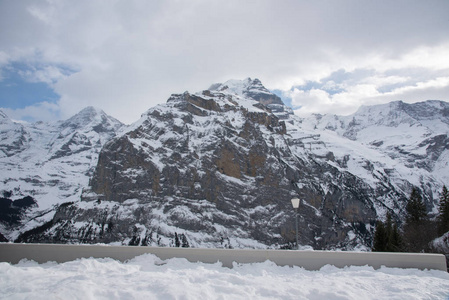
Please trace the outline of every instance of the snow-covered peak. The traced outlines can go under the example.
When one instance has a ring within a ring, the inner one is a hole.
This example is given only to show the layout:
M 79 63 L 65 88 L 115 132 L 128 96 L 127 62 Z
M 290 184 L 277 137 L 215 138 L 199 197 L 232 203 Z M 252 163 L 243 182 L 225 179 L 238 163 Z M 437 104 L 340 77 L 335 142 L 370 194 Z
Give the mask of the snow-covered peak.
M 217 83 L 210 86 L 209 90 L 214 91 L 218 91 L 220 92 L 247 98 L 250 98 L 259 102 L 266 105 L 271 104 L 283 104 L 282 100 L 267 89 L 263 85 L 259 79 L 247 78 L 243 80 L 234 80 L 236 79 L 229 80 L 224 83 Z
M 395 101 L 387 104 L 383 104 L 370 106 L 363 106 L 358 109 L 357 112 L 350 116 L 352 120 L 356 120 L 357 124 L 363 124 L 363 126 L 376 125 L 384 125 L 390 127 L 396 127 L 400 124 L 407 124 L 412 125 L 418 122 L 413 118 L 403 109 L 404 105 L 403 101 Z
M 81 192 L 81 187 L 87 186 L 89 174 L 93 172 L 98 159 L 98 155 L 103 145 L 114 137 L 124 125 L 101 110 L 93 107 L 87 107 L 65 121 L 46 123 L 42 122 L 21 124 L 12 121 L 0 110 L 0 168 L 5 171 L 0 176 L 0 181 L 4 183 L 2 188 L 6 191 L 13 191 L 13 195 L 18 198 L 30 195 L 37 201 L 40 209 L 46 209 L 61 201 L 72 201 L 78 199 Z M 1 122 L 6 119 L 6 123 Z
M 256 91 L 271 94 L 262 84 L 258 78 L 252 80 L 251 78 L 247 78 L 243 80 L 237 80 L 233 79 L 229 80 L 224 83 L 217 83 L 210 86 L 209 90 L 215 91 L 213 90 L 219 91 L 226 92 L 238 95 L 244 96 L 245 93 L 249 91 Z
M 441 101 L 431 100 L 411 104 L 400 101 L 395 101 L 390 103 L 370 106 L 363 106 L 353 115 L 349 117 L 354 120 L 359 124 L 363 124 L 363 127 L 375 125 L 381 125 L 389 127 L 397 127 L 400 125 L 408 124 L 410 126 L 422 126 L 434 133 L 448 133 L 449 117 L 449 103 Z
M 63 122 L 61 125 L 62 128 L 68 128 L 74 130 L 79 130 L 83 128 L 89 129 L 93 128 L 94 131 L 99 132 L 105 131 L 116 130 L 124 124 L 112 117 L 108 115 L 101 109 L 90 106 L 85 108 L 75 115 Z
M 361 139 L 367 142 L 370 138 L 366 134 L 365 130 L 370 128 L 377 135 L 376 139 L 393 135 L 408 136 L 414 140 L 434 134 L 445 134 L 449 133 L 449 103 L 441 101 L 430 100 L 411 104 L 400 101 L 396 101 L 385 104 L 374 105 L 370 106 L 362 106 L 353 114 L 348 116 L 328 115 L 315 115 L 311 118 L 305 119 L 303 126 L 311 128 L 331 130 L 352 139 Z M 398 131 L 404 130 L 409 131 L 414 135 L 406 134 L 399 134 Z
M 10 123 L 12 122 L 10 118 L 1 110 L 0 111 L 0 124 L 5 124 Z
M 159 112 L 175 109 L 180 109 L 183 111 L 187 111 L 196 115 L 206 115 L 213 111 L 216 112 L 221 112 L 238 109 L 243 109 L 247 112 L 266 113 L 272 113 L 281 119 L 287 118 L 293 111 L 285 106 L 280 98 L 266 89 L 258 79 L 248 78 L 244 80 L 229 80 L 224 83 L 213 84 L 209 89 L 194 93 L 185 92 L 181 94 L 172 94 L 165 105 L 158 106 L 149 110 L 142 115 L 143 119 L 136 122 L 140 125 L 145 119 L 147 115 L 153 114 L 155 110 Z M 129 131 L 129 127 L 125 130 Z M 132 128 L 136 127 L 133 124 Z
M 101 121 L 101 116 L 106 114 L 102 111 L 103 110 L 90 106 L 85 108 L 73 116 L 66 120 L 63 124 L 64 127 L 69 126 L 74 128 L 74 129 L 85 126 L 87 124 L 97 121 Z
M 0 158 L 5 157 L 9 157 L 22 151 L 26 148 L 29 140 L 29 134 L 25 127 L 22 124 L 16 123 L 9 118 L 4 112 L 0 110 Z
M 356 115 L 364 115 L 369 114 L 374 115 L 378 115 L 380 118 L 386 115 L 399 114 L 405 114 L 411 117 L 416 120 L 436 119 L 435 118 L 447 121 L 449 120 L 449 103 L 447 102 L 436 100 L 429 100 L 421 102 L 413 103 L 407 103 L 400 101 L 395 101 L 385 104 L 374 105 L 368 106 L 361 106 L 355 114 Z
M 449 119 L 449 103 L 443 101 L 435 100 L 426 100 L 428 101 L 419 102 L 410 104 L 399 101 L 400 107 L 402 110 L 414 118 L 418 120 L 437 119 L 443 120 L 448 123 Z

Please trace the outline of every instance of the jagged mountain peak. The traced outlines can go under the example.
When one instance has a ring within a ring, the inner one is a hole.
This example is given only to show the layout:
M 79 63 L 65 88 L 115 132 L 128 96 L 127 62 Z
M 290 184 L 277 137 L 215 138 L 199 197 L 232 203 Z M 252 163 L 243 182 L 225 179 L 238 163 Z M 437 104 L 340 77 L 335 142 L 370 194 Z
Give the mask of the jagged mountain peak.
M 417 120 L 429 119 L 429 118 L 433 119 L 436 117 L 440 116 L 448 118 L 449 116 L 449 103 L 444 101 L 436 100 L 429 100 L 420 102 L 412 103 L 407 103 L 399 100 L 384 104 L 372 105 L 362 105 L 357 111 L 354 115 L 361 115 L 372 114 L 378 115 L 381 117 L 387 114 L 400 113 L 404 113 Z
M 352 123 L 364 124 L 362 126 L 375 125 L 384 125 L 390 127 L 395 127 L 401 124 L 407 124 L 412 125 L 418 122 L 416 119 L 410 116 L 404 108 L 405 103 L 401 101 L 396 101 L 385 104 L 371 105 L 364 105 L 359 108 L 353 115 L 348 116 Z
M 370 106 L 363 106 L 354 114 L 347 118 L 354 120 L 358 123 L 364 125 L 364 127 L 374 125 L 381 125 L 389 127 L 397 127 L 400 125 L 405 125 L 423 127 L 427 128 L 430 132 L 439 133 L 447 133 L 447 126 L 449 123 L 449 103 L 443 101 L 433 100 L 422 101 L 424 102 L 410 103 L 406 103 L 402 101 L 396 101 L 385 104 L 374 105 Z
M 0 108 L 0 124 L 12 123 L 12 121 L 6 113 L 4 113 Z
M 289 115 L 293 115 L 291 108 L 285 106 L 281 99 L 266 89 L 258 79 L 248 78 L 244 80 L 229 80 L 222 84 L 221 83 L 213 84 L 209 89 L 194 93 L 191 93 L 187 91 L 181 94 L 172 94 L 165 104 L 149 109 L 146 113 L 142 115 L 143 119 L 140 120 L 127 129 L 129 130 L 146 119 L 148 115 L 159 114 L 164 114 L 169 110 L 174 109 L 200 116 L 205 116 L 222 112 L 226 112 L 230 110 L 234 111 L 243 109 L 245 112 L 274 114 L 278 119 L 287 119 Z
M 413 127 L 414 137 L 423 136 L 428 136 L 431 134 L 444 134 L 448 133 L 449 117 L 449 103 L 443 101 L 431 100 L 414 103 L 406 103 L 400 100 L 384 104 L 370 105 L 363 105 L 353 114 L 347 116 L 314 114 L 312 118 L 306 119 L 307 127 L 314 128 L 332 130 L 351 139 L 357 139 L 361 137 L 359 133 L 363 130 L 371 128 L 380 136 L 399 135 L 401 128 L 405 129 Z M 390 128 L 388 132 L 384 132 L 385 128 Z M 366 132 L 361 135 L 366 139 Z
M 3 119 L 8 118 L 8 117 L 0 108 L 0 119 Z
M 370 246 L 375 221 L 390 212 L 398 221 L 403 217 L 404 205 L 413 185 L 420 189 L 429 210 L 436 208 L 435 194 L 448 179 L 449 137 L 430 131 L 425 122 L 447 128 L 447 103 L 426 100 L 420 107 L 399 101 L 388 104 L 362 108 L 352 116 L 317 115 L 313 118 L 302 119 L 290 113 L 280 99 L 267 90 L 258 79 L 248 78 L 212 85 L 209 90 L 192 93 L 173 94 L 166 103 L 149 109 L 140 120 L 118 132 L 102 130 L 98 125 L 117 124 L 101 110 L 89 107 L 64 122 L 48 125 L 53 132 L 35 127 L 30 129 L 29 145 L 19 155 L 0 158 L 4 171 L 0 180 L 5 183 L 5 191 L 12 191 L 22 197 L 28 194 L 35 196 L 40 208 L 49 208 L 54 204 L 67 202 L 52 210 L 54 217 L 41 218 L 43 226 L 24 235 L 19 241 L 100 242 L 118 242 L 135 245 L 171 245 L 177 230 L 182 230 L 194 247 L 243 247 L 279 245 L 293 240 L 294 213 L 290 206 L 290 198 L 295 197 L 302 199 L 300 211 L 301 243 L 320 249 L 362 249 Z M 21 223 L 33 229 L 37 224 L 32 214 Z M 437 122 L 431 117 L 434 112 L 439 116 Z M 403 123 L 407 118 L 415 123 Z M 419 109 L 426 110 L 419 116 Z
M 78 199 L 82 187 L 86 186 L 88 182 L 88 176 L 92 173 L 102 147 L 107 141 L 111 140 L 124 125 L 97 108 L 87 107 L 67 120 L 47 123 L 40 122 L 34 123 L 1 123 L 1 120 L 10 120 L 3 118 L 4 114 L 0 115 L 0 168 L 6 171 L 1 174 L 0 179 L 3 184 L 2 189 L 11 193 L 15 197 L 32 196 L 38 203 L 39 209 L 46 209 L 62 201 L 72 201 Z
M 58 130 L 58 134 L 54 136 L 49 144 L 51 148 L 49 152 L 51 159 L 66 157 L 83 152 L 89 152 L 92 147 L 96 147 L 96 151 L 100 151 L 101 145 L 109 140 L 124 126 L 121 122 L 106 114 L 103 110 L 90 106 L 85 108 L 75 115 L 60 124 Z
M 93 115 L 92 116 L 105 114 L 105 113 L 102 109 L 92 106 L 87 106 L 78 113 L 78 114 L 91 115 Z
M 264 86 L 258 78 L 252 79 L 249 77 L 243 80 L 237 80 L 233 79 L 229 80 L 224 83 L 217 83 L 210 86 L 209 90 L 214 91 L 218 91 L 252 99 L 257 101 L 265 105 L 274 104 L 283 104 L 282 100 L 277 96 L 272 93 L 267 89 Z
M 449 125 L 449 103 L 443 101 L 435 100 L 428 100 L 426 101 L 409 104 L 410 103 L 401 103 L 401 109 L 409 115 L 415 119 L 420 121 L 437 119 Z
M 69 128 L 73 130 L 78 130 L 84 128 L 92 128 L 97 133 L 105 131 L 109 131 L 112 129 L 116 130 L 123 125 L 120 121 L 108 115 L 102 110 L 98 108 L 92 106 L 88 106 L 70 118 L 63 122 L 62 121 L 61 128 Z
M 23 124 L 17 123 L 12 120 L 0 109 L 0 157 L 9 157 L 18 153 L 24 150 L 27 146 L 29 139 L 29 134 Z
M 241 80 L 232 79 L 227 81 L 223 83 L 216 83 L 210 86 L 209 90 L 224 91 L 232 93 L 239 95 L 244 95 L 245 92 L 252 90 L 261 92 L 270 93 L 262 84 L 260 80 L 256 78 L 256 79 L 252 80 L 249 76 L 247 79 Z

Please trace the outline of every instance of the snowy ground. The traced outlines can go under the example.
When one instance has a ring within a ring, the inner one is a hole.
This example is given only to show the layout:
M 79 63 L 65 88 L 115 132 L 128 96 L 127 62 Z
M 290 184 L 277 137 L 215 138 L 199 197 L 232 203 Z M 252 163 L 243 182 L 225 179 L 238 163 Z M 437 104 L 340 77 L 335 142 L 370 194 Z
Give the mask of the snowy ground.
M 341 269 L 326 265 L 319 271 L 307 271 L 298 267 L 280 267 L 270 262 L 252 264 L 234 265 L 233 269 L 222 267 L 219 263 L 213 264 L 191 263 L 184 259 L 173 259 L 162 261 L 152 254 L 144 254 L 124 264 L 111 259 L 82 259 L 60 264 L 52 263 L 40 264 L 30 261 L 23 261 L 17 265 L 6 263 L 0 263 L 0 299 L 7 299 L 183 299 L 409 299 L 449 299 L 449 274 L 443 271 L 407 269 L 383 268 L 375 270 L 370 267 L 352 267 Z

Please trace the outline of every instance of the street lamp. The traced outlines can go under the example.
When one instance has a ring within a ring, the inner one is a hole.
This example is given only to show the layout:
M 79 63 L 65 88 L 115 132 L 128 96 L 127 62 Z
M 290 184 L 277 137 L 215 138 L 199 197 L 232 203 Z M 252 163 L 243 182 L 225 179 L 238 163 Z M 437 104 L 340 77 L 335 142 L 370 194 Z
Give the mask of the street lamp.
M 296 209 L 296 248 L 298 251 L 299 247 L 298 232 L 298 210 L 300 202 L 300 199 L 298 198 L 292 198 L 291 201 L 293 208 Z

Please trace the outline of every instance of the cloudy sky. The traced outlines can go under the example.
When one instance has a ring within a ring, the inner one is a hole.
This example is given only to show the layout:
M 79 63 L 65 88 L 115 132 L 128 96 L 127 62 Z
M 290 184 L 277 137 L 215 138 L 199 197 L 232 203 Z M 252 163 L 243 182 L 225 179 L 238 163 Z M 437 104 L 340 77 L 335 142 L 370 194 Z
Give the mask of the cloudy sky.
M 66 0 L 28 1 L 0 0 L 0 106 L 12 119 L 32 121 L 66 119 L 88 105 L 96 106 L 125 123 L 133 123 L 147 109 L 165 101 L 172 93 L 193 92 L 208 88 L 212 83 L 223 82 L 229 79 L 259 78 L 267 88 L 277 93 L 300 114 L 312 112 L 346 114 L 354 113 L 359 106 L 400 100 L 411 102 L 433 99 L 449 101 L 449 1 L 322 0 L 312 1 L 291 0 L 227 1 L 201 0 L 178 1 L 138 0 Z

